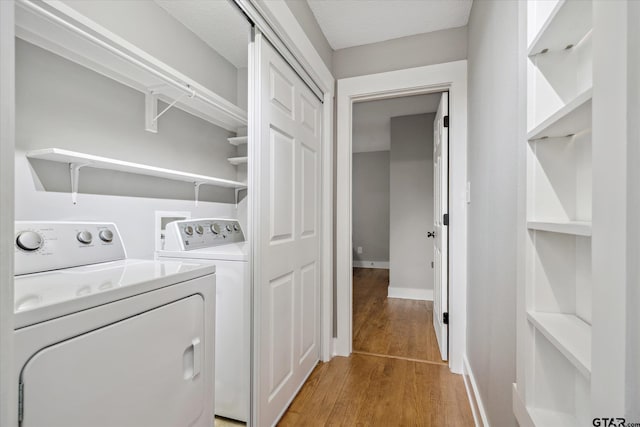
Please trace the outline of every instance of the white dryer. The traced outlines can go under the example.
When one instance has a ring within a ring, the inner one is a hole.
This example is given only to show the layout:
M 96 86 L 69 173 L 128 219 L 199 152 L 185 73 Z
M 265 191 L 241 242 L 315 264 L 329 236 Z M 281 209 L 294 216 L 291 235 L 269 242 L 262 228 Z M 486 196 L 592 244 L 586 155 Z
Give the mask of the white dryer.
M 20 391 L 18 423 L 22 427 L 137 427 L 182 426 L 209 427 L 213 426 L 214 372 L 209 368 L 214 361 L 214 333 L 215 307 L 215 266 L 209 263 L 128 259 L 115 223 L 54 223 L 16 222 L 15 260 L 15 307 L 16 385 Z
M 238 221 L 229 219 L 193 219 L 172 222 L 166 226 L 164 250 L 157 252 L 158 259 L 174 259 L 197 261 L 212 261 L 216 266 L 216 317 L 215 400 L 215 415 L 247 422 L 249 413 L 250 347 L 250 298 L 249 245 Z

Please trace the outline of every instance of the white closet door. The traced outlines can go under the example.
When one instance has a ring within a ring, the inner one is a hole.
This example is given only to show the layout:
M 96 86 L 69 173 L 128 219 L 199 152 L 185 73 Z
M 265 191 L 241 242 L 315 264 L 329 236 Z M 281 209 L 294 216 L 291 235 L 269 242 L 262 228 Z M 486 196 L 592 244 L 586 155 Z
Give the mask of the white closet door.
M 254 59 L 258 77 L 254 82 L 257 96 L 254 149 L 255 173 L 253 181 L 256 201 L 254 226 L 255 230 L 254 279 L 257 323 L 255 323 L 257 368 L 255 389 L 256 426 L 273 426 L 281 416 L 319 360 L 320 248 L 319 218 L 320 208 L 321 103 L 286 62 L 259 33 L 254 42 Z
M 21 427 L 138 427 L 213 426 L 212 412 L 205 409 L 214 402 L 205 402 L 205 370 L 213 368 L 204 364 L 204 302 L 201 296 L 195 295 L 43 349 L 34 355 L 25 365 L 21 376 L 24 393 L 24 414 Z
M 434 229 L 436 234 L 434 244 L 434 293 L 433 322 L 442 360 L 448 360 L 448 326 L 443 319 L 448 310 L 448 227 L 443 223 L 444 216 L 448 214 L 448 128 L 445 124 L 445 118 L 448 114 L 448 93 L 444 92 L 441 98 L 434 122 Z

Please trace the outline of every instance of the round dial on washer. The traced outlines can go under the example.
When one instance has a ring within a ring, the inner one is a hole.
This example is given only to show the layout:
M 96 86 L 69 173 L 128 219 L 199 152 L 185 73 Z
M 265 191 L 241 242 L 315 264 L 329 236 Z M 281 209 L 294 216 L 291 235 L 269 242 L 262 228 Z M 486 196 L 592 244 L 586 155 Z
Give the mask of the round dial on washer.
M 195 230 L 197 234 L 202 235 L 204 231 L 203 227 L 201 225 L 197 225 L 195 228 Z
M 218 224 L 212 224 L 210 227 L 211 232 L 216 235 L 219 234 L 220 230 L 220 228 Z
M 239 227 L 238 224 L 234 224 L 233 227 L 234 231 L 238 232 L 239 231 Z
M 26 251 L 34 251 L 42 247 L 43 241 L 42 236 L 36 232 L 30 231 L 23 231 L 17 236 L 16 243 L 19 248 Z
M 113 232 L 110 230 L 103 230 L 99 232 L 99 238 L 103 241 L 109 243 L 113 241 Z
M 186 226 L 184 230 L 186 234 L 190 236 L 194 234 L 193 233 L 194 231 L 192 226 Z
M 226 228 L 226 230 L 230 232 L 232 231 L 232 227 L 229 225 L 227 225 Z
M 77 240 L 82 243 L 85 244 L 90 244 L 92 241 L 93 236 L 90 232 L 85 230 L 86 231 L 82 231 L 77 234 Z

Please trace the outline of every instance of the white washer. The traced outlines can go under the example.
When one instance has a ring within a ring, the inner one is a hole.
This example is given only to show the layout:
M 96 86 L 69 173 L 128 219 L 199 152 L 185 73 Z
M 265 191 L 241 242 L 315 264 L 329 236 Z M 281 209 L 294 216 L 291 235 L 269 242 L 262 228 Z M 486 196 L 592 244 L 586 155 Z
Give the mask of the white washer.
M 98 223 L 16 222 L 15 281 L 15 307 L 16 383 L 20 391 L 19 423 L 21 427 L 134 427 L 182 426 L 207 427 L 213 426 L 214 372 L 209 367 L 214 361 L 214 333 L 215 309 L 215 266 L 210 263 L 156 261 L 127 259 L 116 224 Z
M 249 247 L 238 221 L 227 219 L 192 219 L 172 222 L 166 226 L 164 250 L 156 252 L 158 259 L 206 260 L 213 261 L 216 266 L 216 327 L 215 392 L 215 411 L 216 415 L 246 422 L 249 414 L 250 344 L 250 310 Z

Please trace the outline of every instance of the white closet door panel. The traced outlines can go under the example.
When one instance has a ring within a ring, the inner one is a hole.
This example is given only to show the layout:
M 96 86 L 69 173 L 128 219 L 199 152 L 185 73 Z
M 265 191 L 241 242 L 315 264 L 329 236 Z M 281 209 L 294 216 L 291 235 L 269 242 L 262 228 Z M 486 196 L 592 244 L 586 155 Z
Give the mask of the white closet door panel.
M 201 296 L 192 296 L 43 349 L 34 355 L 24 367 L 21 377 L 24 389 L 24 416 L 21 427 L 152 427 L 199 426 L 212 425 L 212 420 L 201 419 L 204 406 L 213 404 L 205 401 L 204 370 L 214 368 L 201 365 L 204 358 L 204 302 Z
M 256 325 L 259 339 L 257 352 L 258 362 L 256 408 L 256 425 L 270 426 L 275 424 L 319 359 L 319 321 L 320 245 L 318 223 L 320 204 L 320 144 L 321 104 L 293 70 L 261 36 L 257 34 L 254 46 L 258 76 L 259 108 L 255 130 L 256 138 L 255 150 L 256 166 L 255 186 L 257 207 L 254 278 L 259 315 Z

